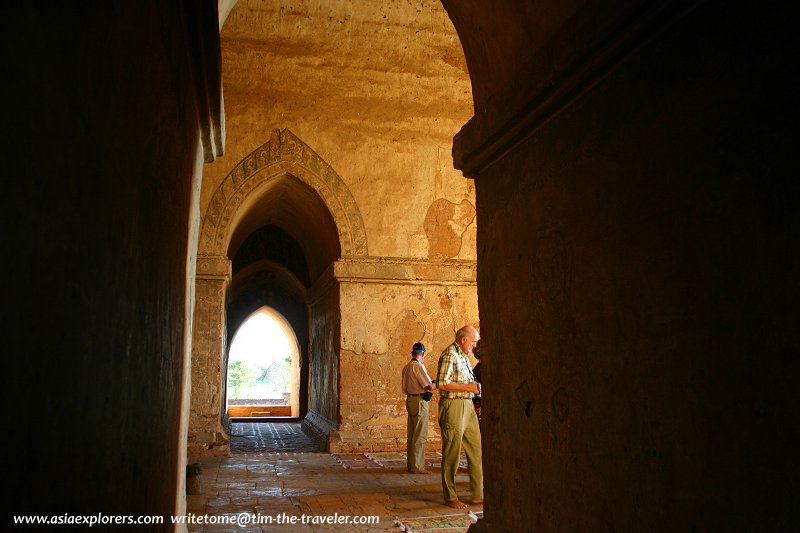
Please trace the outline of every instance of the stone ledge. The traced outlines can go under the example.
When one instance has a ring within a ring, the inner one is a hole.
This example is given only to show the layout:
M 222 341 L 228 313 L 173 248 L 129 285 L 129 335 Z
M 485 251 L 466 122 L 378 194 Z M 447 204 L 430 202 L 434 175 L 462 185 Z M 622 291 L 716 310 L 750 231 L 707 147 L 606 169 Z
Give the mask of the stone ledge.
M 429 284 L 434 283 L 452 285 L 471 285 L 476 283 L 477 262 L 473 261 L 453 260 L 437 262 L 421 259 L 413 259 L 386 257 L 376 257 L 372 258 L 344 258 L 334 263 L 333 274 L 338 281 L 351 281 L 363 283 L 398 283 L 407 284 L 420 283 Z
M 333 263 L 309 289 L 307 298 L 310 303 L 316 302 L 329 291 L 334 282 L 345 283 L 367 283 L 413 285 L 476 286 L 477 262 L 462 260 L 432 261 L 420 259 L 389 257 L 346 257 Z
M 230 281 L 232 276 L 232 263 L 227 257 L 219 256 L 200 255 L 197 257 L 196 276 L 197 279 L 219 280 Z

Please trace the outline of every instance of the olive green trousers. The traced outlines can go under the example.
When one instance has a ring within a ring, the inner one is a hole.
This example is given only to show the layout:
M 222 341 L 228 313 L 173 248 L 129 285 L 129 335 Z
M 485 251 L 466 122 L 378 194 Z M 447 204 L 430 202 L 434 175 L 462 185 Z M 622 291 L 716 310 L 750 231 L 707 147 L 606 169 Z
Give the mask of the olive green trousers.
M 441 429 L 442 443 L 442 467 L 441 471 L 444 500 L 449 501 L 458 499 L 455 483 L 455 478 L 459 465 L 461 448 L 463 447 L 467 459 L 470 487 L 473 500 L 483 500 L 482 454 L 480 429 L 474 407 L 471 399 L 453 398 L 440 398 L 439 407 L 439 425 Z

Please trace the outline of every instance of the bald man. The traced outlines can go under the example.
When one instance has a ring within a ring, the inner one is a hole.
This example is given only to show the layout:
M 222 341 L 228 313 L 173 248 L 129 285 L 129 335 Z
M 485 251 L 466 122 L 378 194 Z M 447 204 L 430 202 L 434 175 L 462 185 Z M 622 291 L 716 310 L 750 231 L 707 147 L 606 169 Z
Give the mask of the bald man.
M 455 477 L 459 464 L 461 447 L 463 446 L 467 457 L 472 503 L 478 505 L 483 504 L 483 485 L 481 436 L 472 398 L 481 393 L 480 384 L 475 380 L 468 355 L 481 337 L 474 326 L 466 325 L 457 331 L 455 341 L 442 352 L 438 365 L 437 386 L 440 392 L 439 413 L 439 421 L 442 439 L 442 484 L 445 503 L 450 507 L 460 509 L 467 508 L 467 505 L 459 500 L 456 492 Z

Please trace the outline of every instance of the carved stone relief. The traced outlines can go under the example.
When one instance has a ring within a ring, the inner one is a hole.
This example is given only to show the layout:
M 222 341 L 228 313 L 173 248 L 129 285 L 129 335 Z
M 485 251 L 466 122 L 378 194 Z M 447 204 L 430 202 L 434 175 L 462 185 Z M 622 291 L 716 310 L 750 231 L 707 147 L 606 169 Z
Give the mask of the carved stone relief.
M 320 196 L 331 213 L 338 230 L 343 256 L 368 256 L 366 232 L 359 209 L 348 187 L 328 164 L 288 129 L 284 129 L 279 136 L 273 135 L 271 139 L 240 162 L 223 181 L 212 198 L 202 222 L 199 246 L 200 254 L 224 255 L 233 230 L 232 221 L 239 212 L 243 203 L 254 190 L 272 179 L 288 174 L 307 184 Z

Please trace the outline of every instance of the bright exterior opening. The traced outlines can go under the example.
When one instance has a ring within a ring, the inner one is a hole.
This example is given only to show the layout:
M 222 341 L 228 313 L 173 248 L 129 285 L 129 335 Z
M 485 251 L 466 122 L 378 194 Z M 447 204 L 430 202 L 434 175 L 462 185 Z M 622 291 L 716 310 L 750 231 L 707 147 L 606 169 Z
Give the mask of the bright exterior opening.
M 299 404 L 299 353 L 297 339 L 290 325 L 283 316 L 273 309 L 265 306 L 254 313 L 243 323 L 234 336 L 230 348 L 227 375 L 227 408 L 229 417 L 253 417 L 298 416 Z

